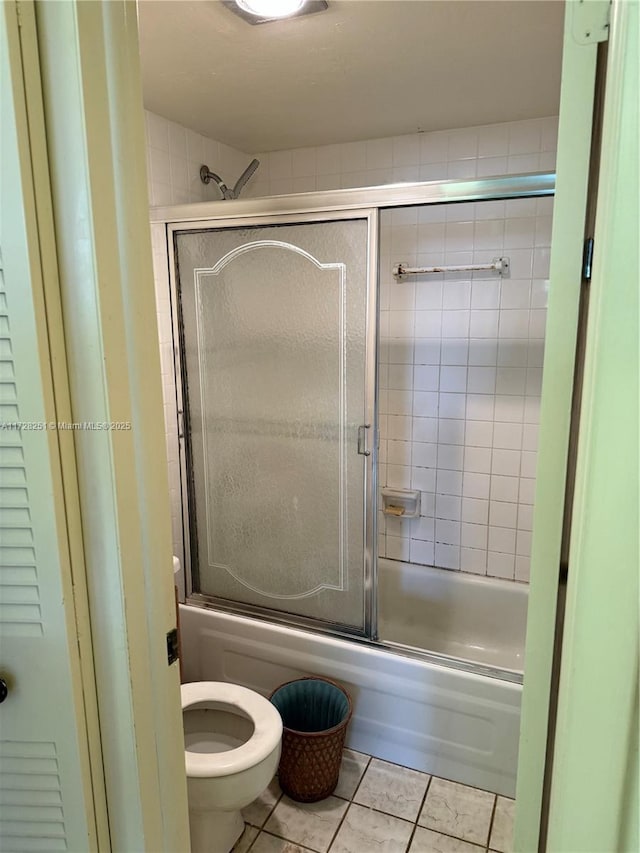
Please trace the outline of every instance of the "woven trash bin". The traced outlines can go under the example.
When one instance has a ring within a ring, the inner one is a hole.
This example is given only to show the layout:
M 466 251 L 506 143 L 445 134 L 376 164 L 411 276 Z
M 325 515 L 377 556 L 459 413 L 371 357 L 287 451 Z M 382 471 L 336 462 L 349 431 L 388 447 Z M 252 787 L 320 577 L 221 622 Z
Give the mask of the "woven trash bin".
M 352 714 L 352 704 L 349 695 L 340 685 L 327 679 L 318 677 L 306 677 L 285 683 L 274 690 L 270 698 L 282 717 L 283 723 L 282 751 L 278 771 L 280 788 L 292 799 L 299 802 L 316 802 L 332 794 L 337 785 L 347 727 Z

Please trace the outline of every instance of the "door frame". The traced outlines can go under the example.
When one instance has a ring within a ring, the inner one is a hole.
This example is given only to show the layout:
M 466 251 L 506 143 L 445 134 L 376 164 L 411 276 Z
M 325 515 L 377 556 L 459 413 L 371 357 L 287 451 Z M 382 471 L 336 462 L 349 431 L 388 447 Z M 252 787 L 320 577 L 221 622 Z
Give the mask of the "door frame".
M 110 849 L 90 615 L 81 535 L 81 508 L 77 488 L 73 430 L 51 429 L 51 424 L 72 423 L 60 300 L 47 149 L 33 3 L 5 2 L 0 9 L 0 27 L 6 36 L 6 79 L 2 81 L 10 95 L 3 104 L 7 121 L 3 129 L 2 156 L 12 168 L 11 183 L 3 184 L 3 206 L 11 215 L 2 224 L 13 261 L 11 269 L 19 271 L 19 283 L 8 288 L 9 299 L 23 291 L 29 298 L 23 304 L 24 312 L 13 311 L 13 358 L 17 359 L 17 375 L 37 379 L 33 388 L 22 382 L 20 415 L 26 411 L 41 411 L 46 421 L 46 440 L 41 432 L 24 432 L 21 443 L 26 451 L 27 470 L 37 475 L 32 460 L 39 457 L 46 464 L 40 475 L 27 480 L 29 514 L 33 512 L 36 531 L 47 526 L 40 522 L 44 513 L 52 519 L 49 526 L 58 550 L 50 556 L 36 553 L 35 560 L 43 570 L 41 580 L 46 581 L 46 573 L 59 570 L 59 599 L 46 602 L 49 617 L 43 616 L 47 628 L 41 642 L 47 642 L 47 636 L 66 660 L 57 659 L 57 680 L 70 688 L 65 724 L 73 727 L 74 750 L 63 751 L 54 742 L 43 746 L 52 747 L 57 757 L 41 763 L 58 765 L 64 838 L 80 843 L 78 836 L 82 832 L 87 851 Z M 12 659 L 9 648 L 3 648 L 3 673 L 21 705 L 19 713 L 28 718 L 30 710 L 20 682 L 31 681 L 38 675 L 19 668 L 26 662 Z M 35 373 L 21 371 L 32 355 L 37 365 Z M 4 748 L 12 733 L 2 728 Z M 77 789 L 69 790 L 67 780 L 72 779 Z M 22 366 L 21 354 L 29 350 Z M 77 777 L 72 772 L 77 761 Z M 7 647 L 13 638 L 7 634 Z M 34 738 L 43 734 L 34 730 Z
M 176 624 L 166 466 L 157 464 L 165 455 L 159 356 L 148 217 L 148 198 L 145 169 L 145 140 L 135 2 L 130 1 L 49 3 L 14 0 L 23 31 L 28 18 L 33 22 L 32 52 L 26 61 L 33 81 L 29 104 L 41 117 L 30 128 L 34 149 L 46 152 L 50 176 L 39 175 L 39 190 L 50 194 L 48 213 L 55 242 L 47 259 L 59 277 L 49 296 L 59 309 L 53 314 L 53 394 L 65 404 L 69 422 L 129 422 L 131 430 L 71 431 L 62 475 L 72 494 L 76 488 L 81 519 L 72 532 L 75 550 L 84 557 L 75 585 L 86 584 L 90 625 L 78 625 L 78 641 L 90 630 L 102 758 L 101 785 L 94 780 L 94 797 L 107 821 L 110 840 L 101 840 L 99 849 L 173 851 L 190 849 L 183 739 L 176 736 L 182 725 L 178 664 L 168 661 L 168 636 Z

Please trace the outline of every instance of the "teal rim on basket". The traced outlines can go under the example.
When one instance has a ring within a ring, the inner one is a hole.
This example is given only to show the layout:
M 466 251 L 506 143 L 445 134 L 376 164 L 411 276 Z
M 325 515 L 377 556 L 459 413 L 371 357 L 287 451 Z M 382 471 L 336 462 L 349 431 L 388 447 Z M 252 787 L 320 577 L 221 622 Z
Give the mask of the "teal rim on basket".
M 352 715 L 352 704 L 349 696 L 341 686 L 327 679 L 316 677 L 305 677 L 288 682 L 275 689 L 269 699 L 279 712 L 282 718 L 284 728 L 297 733 L 309 735 L 316 734 L 326 734 L 344 725 Z

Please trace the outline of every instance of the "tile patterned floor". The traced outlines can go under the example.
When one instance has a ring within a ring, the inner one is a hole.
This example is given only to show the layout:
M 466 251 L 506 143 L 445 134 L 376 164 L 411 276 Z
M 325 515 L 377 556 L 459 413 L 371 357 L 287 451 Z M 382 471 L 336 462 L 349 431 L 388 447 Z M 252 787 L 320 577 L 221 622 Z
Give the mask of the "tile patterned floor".
M 315 804 L 299 804 L 283 795 L 275 779 L 265 793 L 244 811 L 245 831 L 234 848 L 234 853 L 394 853 L 512 853 L 514 801 L 488 792 L 439 778 L 349 750 L 344 751 L 339 783 L 333 796 Z

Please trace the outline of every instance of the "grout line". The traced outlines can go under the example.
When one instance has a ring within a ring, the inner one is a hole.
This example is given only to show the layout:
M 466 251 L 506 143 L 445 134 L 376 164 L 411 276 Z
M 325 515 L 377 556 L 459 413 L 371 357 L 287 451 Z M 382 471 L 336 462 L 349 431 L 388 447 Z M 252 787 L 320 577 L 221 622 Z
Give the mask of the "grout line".
M 494 795 L 494 801 L 491 815 L 486 843 L 486 847 L 489 848 L 490 842 L 497 805 L 497 801 L 498 795 Z
M 413 827 L 406 850 L 409 851 L 413 842 L 414 837 L 418 826 L 419 826 L 418 821 L 423 810 L 430 787 L 432 781 L 434 777 L 430 775 L 424 795 L 422 799 L 417 813 L 416 820 Z
M 374 756 L 368 756 L 368 760 L 357 784 L 350 799 L 350 802 L 354 802 L 354 799 L 359 789 L 370 766 Z
M 386 812 L 378 808 L 353 800 L 354 801 L 347 801 L 351 805 L 355 805 L 365 809 L 371 812 L 375 812 L 382 815 L 407 823 L 412 824 L 416 821 L 405 818 L 403 818 L 395 814 L 389 813 L 391 812 Z
M 247 849 L 247 853 L 250 853 L 251 850 L 254 846 L 261 833 L 261 829 L 258 829 L 258 831 Z M 246 826 L 252 826 L 252 828 L 257 828 L 250 824 L 246 824 Z M 230 853 L 233 853 L 233 849 L 232 852 Z
M 262 834 L 283 840 L 289 844 L 294 844 L 301 849 L 310 853 L 318 853 L 320 852 L 313 848 L 306 847 L 298 842 L 295 842 L 282 836 L 270 831 L 261 830 L 256 838 L 252 843 L 252 847 L 256 842 L 257 840 Z
M 330 851 L 343 824 L 350 809 L 354 802 L 350 801 L 347 806 L 344 813 L 341 818 L 335 831 L 332 837 L 327 849 L 327 853 Z
M 284 795 L 282 789 L 279 795 L 265 817 L 261 824 L 254 824 L 249 822 L 245 820 L 245 824 L 252 826 L 261 830 L 272 815 Z M 273 777 L 277 779 L 277 776 Z

